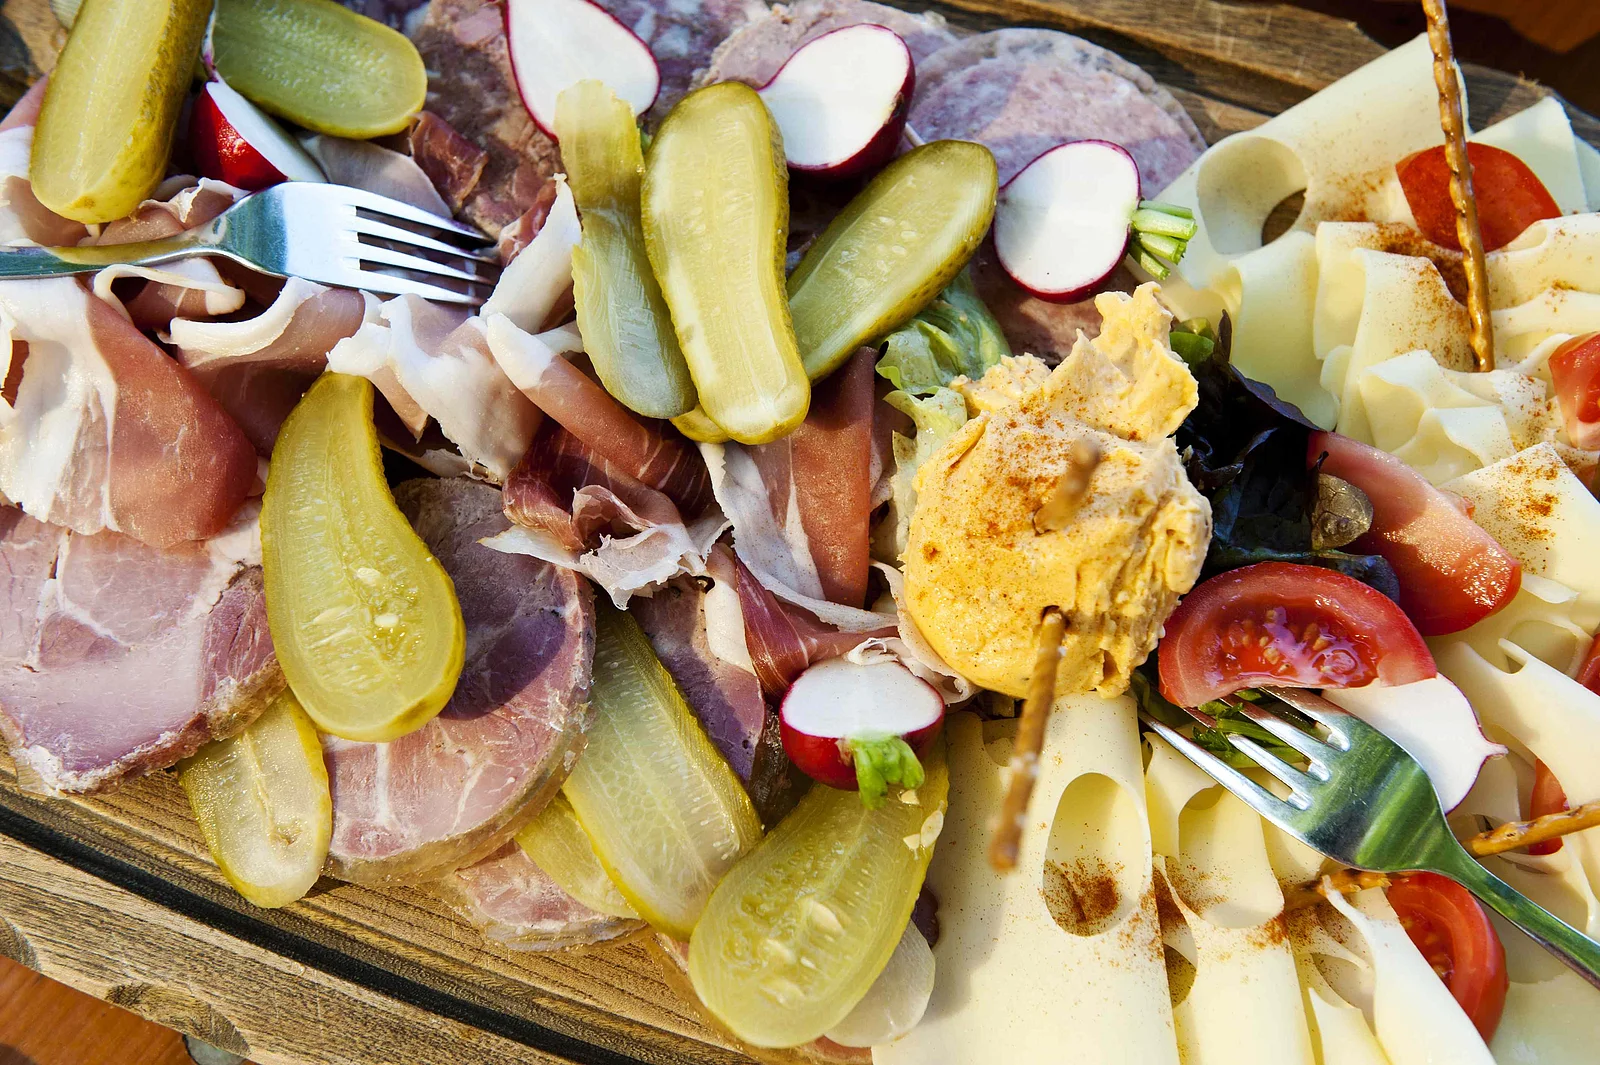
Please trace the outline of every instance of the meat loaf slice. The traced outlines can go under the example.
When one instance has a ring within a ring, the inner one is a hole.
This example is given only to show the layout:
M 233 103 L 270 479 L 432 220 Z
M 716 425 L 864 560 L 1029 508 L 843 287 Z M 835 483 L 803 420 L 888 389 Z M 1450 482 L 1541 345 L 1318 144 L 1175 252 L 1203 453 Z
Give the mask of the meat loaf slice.
M 1038 29 L 1004 29 L 974 36 L 941 49 L 918 64 L 916 94 L 909 121 L 923 139 L 953 138 L 980 141 L 994 151 L 1002 184 L 1046 149 L 1065 141 L 1092 138 L 1122 144 L 1137 161 L 1146 190 L 1163 189 L 1206 148 L 1200 132 L 1181 105 L 1142 69 L 1101 47 L 1063 32 Z M 1093 335 L 1100 326 L 1092 301 L 1064 306 L 1037 300 L 1015 285 L 1000 267 L 989 242 L 974 259 L 974 281 L 1016 350 L 1052 357 L 1068 353 L 1080 327 Z M 1135 280 L 1125 273 L 1113 279 L 1110 286 L 1131 288 Z
M 568 895 L 535 864 L 515 842 L 510 842 L 482 861 L 448 874 L 436 886 L 436 892 L 489 940 L 516 951 L 550 951 L 609 940 L 644 927 L 642 922 L 592 911 Z
M 116 533 L 83 535 L 38 522 L 12 507 L 0 508 L 0 727 L 25 787 L 50 794 L 109 791 L 126 778 L 170 766 L 211 739 L 232 734 L 254 719 L 285 686 L 268 636 L 252 521 L 229 535 L 161 550 Z
M 592 593 L 574 574 L 530 557 L 501 554 L 477 542 L 507 529 L 498 489 L 468 480 L 418 479 L 397 485 L 395 500 L 453 580 L 466 624 L 466 661 L 454 695 L 440 715 L 423 728 L 385 745 L 324 738 L 335 812 L 328 870 L 339 878 L 362 883 L 412 883 L 433 880 L 488 855 L 509 839 L 562 783 L 582 748 L 589 720 L 588 700 L 594 644 Z
M 764 85 L 802 44 L 832 30 L 860 24 L 875 24 L 887 27 L 904 38 L 918 67 L 919 83 L 923 59 L 958 40 L 941 15 L 930 11 L 919 15 L 865 0 L 801 0 L 793 5 L 775 5 L 766 14 L 730 34 L 712 54 L 710 63 L 697 79 L 699 85 L 735 79 L 757 87 Z

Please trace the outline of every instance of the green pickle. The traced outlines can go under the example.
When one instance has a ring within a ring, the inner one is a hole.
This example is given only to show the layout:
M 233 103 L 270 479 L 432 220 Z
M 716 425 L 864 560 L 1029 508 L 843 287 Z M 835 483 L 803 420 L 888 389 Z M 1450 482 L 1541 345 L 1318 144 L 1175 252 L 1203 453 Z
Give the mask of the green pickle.
M 418 50 L 403 34 L 329 0 L 217 0 L 213 39 L 216 69 L 235 89 L 265 109 L 315 132 L 362 139 L 404 131 L 424 104 L 428 76 Z
M 751 445 L 771 441 L 797 428 L 808 411 L 810 391 L 791 322 L 782 278 L 788 220 L 787 171 L 779 130 L 756 91 L 738 82 L 723 82 L 689 93 L 666 117 L 647 152 L 643 192 L 643 220 L 649 258 L 664 295 L 705 415 L 735 441 Z
M 693 410 L 672 419 L 673 425 L 685 436 L 694 441 L 709 443 L 723 443 L 730 439 L 728 433 L 709 417 L 701 407 L 697 407 Z
M 584 751 L 562 789 L 604 870 L 633 911 L 657 929 L 683 941 L 689 938 L 713 889 L 729 868 L 761 838 L 760 820 L 739 779 L 711 743 L 636 621 L 601 597 L 596 598 L 596 637 L 591 698 L 595 713 Z
M 452 696 L 464 662 L 464 622 L 451 579 L 398 509 L 386 481 L 372 416 L 374 390 L 366 379 L 329 372 L 319 378 L 286 419 L 273 450 L 260 519 L 267 615 L 277 657 L 296 697 L 320 730 L 357 742 L 388 742 L 425 725 Z
M 586 79 L 563 91 L 557 101 L 555 124 L 568 181 L 581 217 L 582 240 L 573 253 L 573 283 L 578 322 L 588 356 L 606 390 L 625 406 L 649 418 L 673 418 L 693 410 L 697 396 L 665 302 L 647 257 L 640 207 L 643 160 L 640 134 L 631 109 L 599 81 Z
M 863 345 L 876 342 L 922 309 L 954 279 L 980 245 L 994 214 L 998 184 L 996 164 L 990 150 L 974 142 L 942 140 L 919 146 L 888 165 L 854 198 L 809 249 L 788 281 L 789 308 L 806 372 L 814 382 L 832 372 Z
M 104 223 L 129 215 L 164 178 L 178 119 L 194 71 L 211 6 L 209 0 L 85 0 L 50 79 L 32 143 L 30 177 L 34 194 L 50 211 L 82 223 Z
M 906 926 L 929 864 L 949 790 L 942 739 L 924 753 L 926 776 L 922 786 L 869 810 L 855 793 L 816 784 L 764 841 L 728 873 L 713 893 L 690 942 L 688 973 L 699 998 L 735 1035 L 757 1047 L 795 1047 L 822 1036 L 850 1013 L 886 966 Z
M 518 844 L 531 860 L 563 890 L 585 906 L 597 912 L 624 918 L 638 918 L 604 870 L 569 801 L 558 792 L 516 837 Z

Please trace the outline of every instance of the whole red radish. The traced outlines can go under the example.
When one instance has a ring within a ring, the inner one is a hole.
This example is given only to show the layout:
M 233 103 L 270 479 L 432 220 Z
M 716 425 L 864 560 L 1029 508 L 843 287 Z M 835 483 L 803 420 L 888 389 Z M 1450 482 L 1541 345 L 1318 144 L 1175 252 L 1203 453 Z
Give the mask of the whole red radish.
M 944 702 L 937 690 L 894 659 L 860 662 L 844 657 L 824 660 L 809 667 L 790 687 L 781 706 L 781 734 L 785 750 L 792 762 L 813 779 L 836 788 L 859 791 L 868 807 L 881 803 L 890 784 L 914 789 L 924 776 L 917 755 L 936 737 L 944 717 Z

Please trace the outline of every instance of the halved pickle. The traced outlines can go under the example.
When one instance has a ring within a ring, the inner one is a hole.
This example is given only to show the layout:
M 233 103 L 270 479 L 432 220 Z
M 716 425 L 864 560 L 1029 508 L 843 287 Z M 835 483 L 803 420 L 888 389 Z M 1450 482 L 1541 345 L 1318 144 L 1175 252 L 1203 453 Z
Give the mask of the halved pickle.
M 942 738 L 924 753 L 926 779 L 914 792 L 904 792 L 875 809 L 866 809 L 855 793 L 816 784 L 784 820 L 721 880 L 690 940 L 689 971 L 695 990 L 706 1007 L 741 1039 L 760 1047 L 794 1047 L 821 1036 L 847 1018 L 890 960 L 909 919 L 942 825 L 948 789 Z
M 757 92 L 740 82 L 723 82 L 691 92 L 672 109 L 655 136 L 646 155 L 642 207 L 646 244 L 705 414 L 738 442 L 755 445 L 781 437 L 796 428 L 807 414 L 810 392 L 791 323 L 783 277 L 788 217 L 787 169 L 778 129 Z
M 598 912 L 624 918 L 637 918 L 637 914 L 618 890 L 600 863 L 593 846 L 566 797 L 559 792 L 516 837 L 518 844 L 533 862 L 568 894 L 587 907 Z
M 217 0 L 213 37 L 216 69 L 234 88 L 266 110 L 316 132 L 361 139 L 402 131 L 424 104 L 428 77 L 418 50 L 403 34 L 329 0 Z
M 29 176 L 36 197 L 53 212 L 83 223 L 105 223 L 128 215 L 164 178 L 179 115 L 192 78 L 211 5 L 209 0 L 86 0 L 49 81 L 33 139 Z
M 957 276 L 983 240 L 994 214 L 998 186 L 995 160 L 988 148 L 974 142 L 942 140 L 916 147 L 887 166 L 849 203 L 806 252 L 787 284 L 793 326 L 806 371 L 813 382 L 832 372 L 864 344 L 874 343 L 922 309 Z
M 451 580 L 397 508 L 384 476 L 373 416 L 373 388 L 364 378 L 326 372 L 311 387 L 284 423 L 273 452 L 260 519 L 268 621 L 278 659 L 301 704 L 320 730 L 354 741 L 385 742 L 415 730 L 435 716 L 452 695 L 464 660 L 464 622 Z
M 694 441 L 710 443 L 723 443 L 730 439 L 728 433 L 708 416 L 702 407 L 698 406 L 689 412 L 672 419 L 673 425 L 685 436 Z
M 619 402 L 647 418 L 672 418 L 694 409 L 696 392 L 666 305 L 647 256 L 640 214 L 640 191 L 643 163 L 640 135 L 632 108 L 600 81 L 585 79 L 564 90 L 557 99 L 555 121 L 566 176 L 581 217 L 582 242 L 573 250 L 573 284 L 578 324 L 588 356 L 603 385 Z
M 211 742 L 179 765 L 179 777 L 204 838 L 220 870 L 245 899 L 260 907 L 280 907 L 301 898 L 318 879 L 325 863 L 332 831 L 332 810 L 328 776 L 316 730 L 290 690 L 283 691 L 254 722 L 235 737 Z
M 596 712 L 584 751 L 563 789 L 603 868 L 635 912 L 659 930 L 683 941 L 689 938 L 712 891 L 730 867 L 762 838 L 758 815 L 737 777 L 713 746 L 635 620 L 597 596 L 592 702 Z

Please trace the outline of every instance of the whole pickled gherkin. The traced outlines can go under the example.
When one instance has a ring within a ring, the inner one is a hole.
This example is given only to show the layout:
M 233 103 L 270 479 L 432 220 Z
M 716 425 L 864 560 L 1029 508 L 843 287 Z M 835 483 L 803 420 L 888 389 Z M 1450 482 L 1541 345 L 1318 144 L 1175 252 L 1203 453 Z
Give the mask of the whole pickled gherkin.
M 807 251 L 787 283 L 790 312 L 806 372 L 813 382 L 833 371 L 864 344 L 874 343 L 918 312 L 954 279 L 980 245 L 993 217 L 998 187 L 996 163 L 989 149 L 973 142 L 945 140 L 923 144 L 892 162 L 854 198 Z
M 646 155 L 642 208 L 647 248 L 705 414 L 733 440 L 747 444 L 765 443 L 793 431 L 808 413 L 810 391 L 792 326 L 782 277 L 788 220 L 787 169 L 778 128 L 756 91 L 738 82 L 723 82 L 690 93 L 666 116 Z
M 630 106 L 598 80 L 583 80 L 563 91 L 557 101 L 555 124 L 567 177 L 580 214 L 582 240 L 573 253 L 574 295 L 579 326 L 588 356 L 607 391 L 621 403 L 645 417 L 670 418 L 687 413 L 696 406 L 696 392 L 661 291 L 647 256 L 640 204 L 643 158 L 639 132 Z

